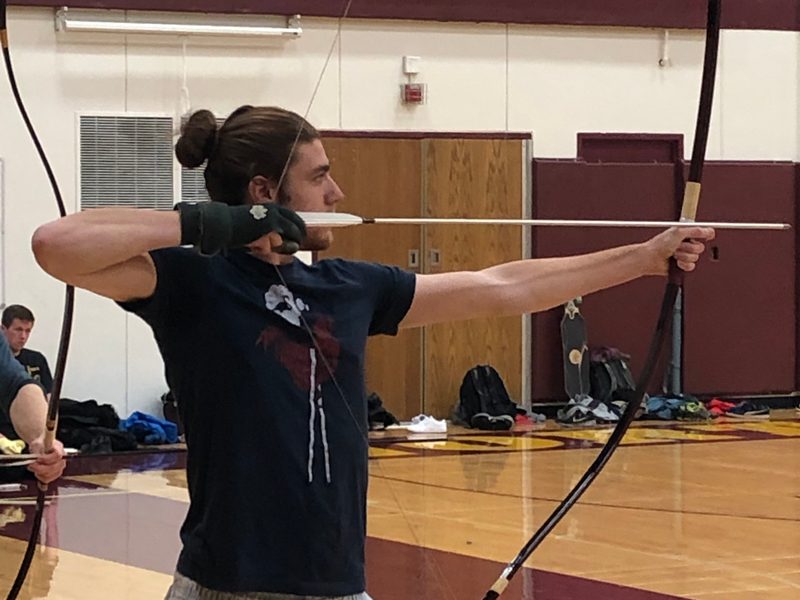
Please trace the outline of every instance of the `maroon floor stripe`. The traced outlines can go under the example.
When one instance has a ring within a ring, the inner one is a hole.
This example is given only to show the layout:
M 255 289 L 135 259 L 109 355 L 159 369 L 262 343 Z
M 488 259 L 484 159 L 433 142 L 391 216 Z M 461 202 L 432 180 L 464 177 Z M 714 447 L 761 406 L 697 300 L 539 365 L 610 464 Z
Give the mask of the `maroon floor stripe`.
M 496 562 L 389 541 L 370 538 L 367 545 L 368 590 L 378 600 L 479 600 L 499 575 L 505 565 Z M 667 600 L 675 597 L 594 580 L 533 569 L 523 569 L 517 575 L 502 598 L 509 600 Z

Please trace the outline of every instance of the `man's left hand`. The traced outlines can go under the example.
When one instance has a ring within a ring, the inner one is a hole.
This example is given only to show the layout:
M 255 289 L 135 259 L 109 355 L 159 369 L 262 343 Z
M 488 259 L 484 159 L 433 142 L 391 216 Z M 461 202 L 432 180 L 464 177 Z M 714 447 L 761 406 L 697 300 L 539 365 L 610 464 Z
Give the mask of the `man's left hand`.
M 705 248 L 705 243 L 714 239 L 716 233 L 713 229 L 701 227 L 673 227 L 651 238 L 645 245 L 652 251 L 650 263 L 652 263 L 645 271 L 650 274 L 666 274 L 668 270 L 668 260 L 674 257 L 679 268 L 684 271 L 690 272 L 694 270 Z
M 66 465 L 65 456 L 65 451 L 62 443 L 58 440 L 54 440 L 53 447 L 49 452 L 45 453 L 43 436 L 32 441 L 29 445 L 31 453 L 39 455 L 36 461 L 28 466 L 28 469 L 43 483 L 47 484 L 57 479 L 62 475 Z

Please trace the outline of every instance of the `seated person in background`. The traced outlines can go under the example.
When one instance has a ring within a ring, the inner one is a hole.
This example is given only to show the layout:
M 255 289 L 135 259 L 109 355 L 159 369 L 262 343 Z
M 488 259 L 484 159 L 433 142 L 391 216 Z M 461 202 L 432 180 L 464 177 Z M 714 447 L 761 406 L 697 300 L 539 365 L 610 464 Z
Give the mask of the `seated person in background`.
M 48 483 L 60 477 L 65 467 L 64 452 L 63 446 L 58 440 L 54 441 L 52 450 L 46 454 L 44 445 L 47 402 L 41 387 L 28 376 L 23 367 L 14 359 L 4 336 L 0 336 L 0 413 L 9 418 L 17 435 L 27 443 L 31 453 L 40 455 L 28 468 L 41 482 Z M 0 471 L 10 471 L 10 469 L 0 469 Z
M 3 338 L 8 343 L 3 345 L 24 368 L 29 378 L 40 383 L 48 397 L 52 389 L 52 376 L 46 358 L 39 352 L 25 348 L 34 324 L 34 315 L 27 307 L 20 305 L 9 305 L 3 312 L 0 320 L 2 324 Z M 0 409 L 0 453 L 7 454 L 21 453 L 24 448 L 24 442 L 19 440 L 7 413 Z
M 39 382 L 44 389 L 46 394 L 50 394 L 52 390 L 52 375 L 45 356 L 40 352 L 25 348 L 35 321 L 33 313 L 26 307 L 21 305 L 10 305 L 2 312 L 2 329 L 14 356 L 26 369 L 31 378 Z

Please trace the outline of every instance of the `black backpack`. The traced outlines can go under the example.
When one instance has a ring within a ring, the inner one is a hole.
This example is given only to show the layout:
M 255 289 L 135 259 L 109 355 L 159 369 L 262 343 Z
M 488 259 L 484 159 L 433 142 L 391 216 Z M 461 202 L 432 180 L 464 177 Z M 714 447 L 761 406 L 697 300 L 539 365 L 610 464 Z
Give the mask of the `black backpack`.
M 502 419 L 503 429 L 512 427 L 517 413 L 517 406 L 510 398 L 503 380 L 495 369 L 489 365 L 477 365 L 466 372 L 460 388 L 459 400 L 453 415 L 454 421 L 467 427 L 490 428 L 501 428 L 494 421 L 495 417 Z M 492 427 L 482 425 L 487 416 L 492 420 Z
M 636 385 L 629 364 L 630 356 L 615 348 L 607 347 L 592 348 L 590 367 L 590 395 L 596 400 L 608 403 L 617 400 L 628 402 L 634 396 Z
M 384 429 L 390 425 L 399 424 L 397 418 L 384 407 L 380 397 L 377 393 L 373 392 L 367 396 L 368 420 L 370 430 L 377 430 Z

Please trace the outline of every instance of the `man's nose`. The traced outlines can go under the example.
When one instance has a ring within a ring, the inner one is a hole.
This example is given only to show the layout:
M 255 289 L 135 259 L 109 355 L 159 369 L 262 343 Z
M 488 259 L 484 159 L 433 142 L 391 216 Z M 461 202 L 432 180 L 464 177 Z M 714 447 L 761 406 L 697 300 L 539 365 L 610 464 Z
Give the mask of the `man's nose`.
M 332 189 L 326 198 L 326 202 L 331 205 L 333 205 L 340 201 L 345 197 L 341 189 L 335 181 L 331 180 L 332 185 Z

